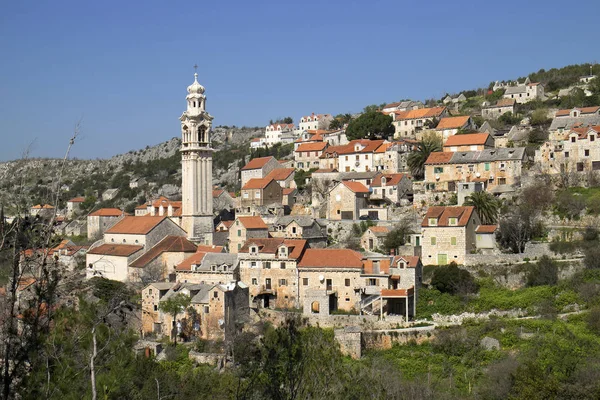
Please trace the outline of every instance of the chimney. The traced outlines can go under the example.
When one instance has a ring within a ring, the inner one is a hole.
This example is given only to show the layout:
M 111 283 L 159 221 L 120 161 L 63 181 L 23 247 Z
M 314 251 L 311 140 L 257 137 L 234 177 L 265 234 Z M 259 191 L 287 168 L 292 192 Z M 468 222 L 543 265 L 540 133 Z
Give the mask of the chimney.
M 397 250 L 393 248 L 391 249 L 390 250 L 390 254 L 391 256 L 395 256 L 395 250 Z

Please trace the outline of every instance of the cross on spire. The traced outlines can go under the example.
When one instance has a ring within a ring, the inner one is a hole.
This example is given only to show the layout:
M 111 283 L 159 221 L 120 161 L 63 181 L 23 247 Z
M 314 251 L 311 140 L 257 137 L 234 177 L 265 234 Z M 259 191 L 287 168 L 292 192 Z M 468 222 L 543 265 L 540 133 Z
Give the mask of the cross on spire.
M 198 65 L 196 64 L 195 63 L 194 67 L 196 74 L 197 72 Z

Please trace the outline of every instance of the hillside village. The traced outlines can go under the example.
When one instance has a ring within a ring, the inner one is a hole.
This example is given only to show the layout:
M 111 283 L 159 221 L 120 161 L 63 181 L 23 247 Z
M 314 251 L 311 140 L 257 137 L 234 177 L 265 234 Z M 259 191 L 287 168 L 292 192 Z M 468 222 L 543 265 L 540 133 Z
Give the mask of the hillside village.
M 31 245 L 18 254 L 19 265 L 36 265 L 41 257 L 51 257 L 74 281 L 119 282 L 132 290 L 138 301 L 129 318 L 139 337 L 135 347 L 158 358 L 165 342 L 210 343 L 214 350 L 189 352 L 197 362 L 222 366 L 233 362 L 222 345 L 266 322 L 276 325 L 295 314 L 309 325 L 334 329 L 334 336 L 343 353 L 357 359 L 373 349 L 389 349 L 410 339 L 420 343 L 443 327 L 506 316 L 536 318 L 545 312 L 535 302 L 516 307 L 476 303 L 493 287 L 506 293 L 532 286 L 554 285 L 598 264 L 597 242 L 600 207 L 600 80 L 596 66 L 583 65 L 569 72 L 541 71 L 515 81 L 493 82 L 486 88 L 445 95 L 441 99 L 404 100 L 365 107 L 362 113 L 332 115 L 330 110 L 289 110 L 294 118 L 269 122 L 263 129 L 214 127 L 206 100 L 211 94 L 195 78 L 181 103 L 186 105 L 180 119 L 181 137 L 172 139 L 147 158 L 128 159 L 126 154 L 108 163 L 82 160 L 88 167 L 62 181 L 38 178 L 38 189 L 25 206 L 11 197 L 3 197 L 2 229 L 20 222 L 24 209 L 28 223 L 50 224 L 55 234 L 51 246 Z M 9 277 L 3 295 L 15 291 L 17 308 L 25 310 L 36 292 L 34 283 L 41 275 L 21 267 L 22 274 Z M 558 306 L 559 294 L 546 296 L 557 315 L 585 310 L 584 294 Z M 498 352 L 507 342 L 489 332 L 486 343 Z M 59 302 L 77 303 L 73 296 L 64 296 Z M 4 165 L 8 183 L 11 165 Z

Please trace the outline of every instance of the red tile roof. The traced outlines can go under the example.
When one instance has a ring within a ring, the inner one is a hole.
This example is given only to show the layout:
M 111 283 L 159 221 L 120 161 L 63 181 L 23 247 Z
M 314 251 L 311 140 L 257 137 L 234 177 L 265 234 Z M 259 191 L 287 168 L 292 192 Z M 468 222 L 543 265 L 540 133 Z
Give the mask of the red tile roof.
M 305 249 L 307 244 L 306 240 L 300 239 L 267 238 L 253 238 L 246 241 L 238 253 L 249 253 L 251 245 L 258 246 L 259 250 L 259 253 L 268 254 L 278 254 L 278 249 L 282 244 L 288 247 L 288 259 L 297 259 L 301 256 Z
M 143 246 L 132 245 L 116 244 L 103 244 L 90 250 L 89 250 L 87 254 L 91 254 L 113 256 L 118 256 L 127 257 L 143 249 Z
M 363 261 L 363 274 L 389 274 L 390 270 L 390 258 L 386 258 L 379 260 L 374 260 L 368 259 Z M 374 265 L 375 261 L 379 261 L 379 271 L 375 273 Z
M 442 118 L 435 129 L 437 130 L 446 129 L 455 129 L 464 127 L 468 122 L 471 116 L 458 116 L 454 117 L 450 117 Z
M 74 198 L 73 198 L 67 201 L 73 203 L 78 203 L 86 201 L 84 197 L 76 197 Z
M 396 121 L 400 120 L 411 119 L 418 119 L 439 117 L 446 109 L 446 107 L 436 107 L 432 108 L 423 108 L 414 110 L 400 111 L 394 112 Z
M 168 217 L 164 216 L 126 216 L 109 229 L 104 232 L 108 234 L 137 234 L 144 235 L 150 232 L 164 220 Z
M 433 206 L 428 209 L 421 225 L 423 227 L 430 227 L 429 223 L 429 218 L 437 218 L 437 225 L 432 225 L 431 227 L 462 227 L 466 226 L 472 215 L 474 210 L 474 206 Z M 456 225 L 449 225 L 449 218 L 457 218 Z
M 590 107 L 576 108 L 578 110 L 583 114 L 589 114 L 594 113 L 600 110 L 600 106 L 594 106 Z M 555 116 L 558 117 L 565 116 L 569 116 L 572 110 L 573 109 L 564 109 L 556 112 Z
M 410 287 L 412 288 L 404 289 L 382 289 L 381 292 L 381 296 L 386 298 L 403 297 L 409 297 L 414 295 L 414 287 Z
M 221 194 L 225 192 L 224 190 L 220 189 L 216 189 L 212 191 L 212 197 L 214 198 L 218 198 Z
M 267 225 L 264 222 L 261 217 L 257 216 L 241 216 L 236 219 L 247 229 L 268 229 Z
M 283 188 L 282 192 L 284 196 L 285 195 L 288 195 L 292 193 L 297 190 L 294 188 Z
M 164 238 L 148 251 L 131 263 L 129 267 L 142 268 L 146 266 L 151 262 L 164 253 L 196 253 L 196 245 L 195 245 L 184 237 L 173 236 L 169 235 Z
M 116 208 L 102 208 L 100 209 L 95 211 L 89 214 L 89 216 L 93 216 L 112 217 L 118 217 L 122 215 L 125 215 L 124 211 L 121 210 Z
M 476 229 L 475 233 L 494 233 L 497 229 L 497 225 L 479 225 Z
M 388 233 L 390 232 L 390 228 L 386 226 L 372 226 L 368 228 L 368 229 L 375 233 L 375 232 L 380 233 Z
M 224 248 L 223 246 L 209 245 L 198 245 L 197 248 L 197 252 L 214 253 L 223 253 Z M 230 226 L 234 221 L 221 221 L 224 222 L 231 222 Z
M 246 170 L 259 169 L 265 166 L 271 159 L 275 159 L 274 157 L 270 156 L 268 157 L 255 158 L 249 161 L 242 169 L 242 170 Z
M 454 153 L 455 152 L 432 152 L 429 156 L 425 163 L 425 165 L 432 164 L 442 164 L 449 163 Z
M 205 252 L 196 252 L 196 253 L 185 259 L 175 267 L 176 271 L 191 271 L 191 266 L 201 264 L 202 260 L 207 253 Z
M 354 250 L 346 249 L 307 249 L 298 264 L 298 268 L 357 268 L 362 269 L 363 266 L 362 255 Z
M 317 151 L 321 151 L 325 149 L 328 145 L 328 143 L 324 142 L 312 142 L 310 143 L 304 143 L 299 145 L 295 152 L 304 152 Z
M 248 180 L 244 186 L 243 185 L 242 190 L 259 189 L 263 189 L 267 187 L 273 180 L 274 179 L 268 178 L 254 178 L 249 180 Z
M 420 261 L 420 257 L 418 256 L 395 256 L 393 262 L 393 266 L 396 267 L 398 261 L 403 260 L 406 262 L 408 267 L 412 268 L 416 268 L 418 265 Z
M 43 205 L 43 206 L 39 204 L 37 205 L 32 206 L 32 209 L 54 209 L 54 207 L 48 204 Z
M 505 98 L 507 99 L 499 99 L 496 103 L 495 107 L 501 107 L 514 106 L 516 102 L 516 100 L 515 99 L 511 99 Z
M 352 181 L 342 181 L 343 186 L 344 185 L 353 192 L 356 193 L 369 193 L 369 189 L 361 183 Z
M 472 133 L 470 134 L 459 134 L 450 136 L 446 141 L 444 147 L 456 146 L 477 145 L 483 145 L 490 139 L 490 135 L 486 133 Z
M 286 180 L 291 175 L 295 172 L 295 168 L 277 168 L 269 173 L 265 178 L 266 179 L 272 179 L 278 181 Z
M 166 197 L 164 196 L 160 196 L 159 198 L 153 201 L 152 201 L 151 205 L 155 208 L 160 208 L 158 207 L 163 206 L 163 208 L 167 208 L 170 204 L 174 209 L 183 207 L 182 206 L 182 202 L 180 201 L 172 201 Z
M 371 184 L 372 187 L 378 187 L 382 186 L 382 178 L 385 177 L 386 181 L 386 186 L 393 186 L 398 185 L 401 181 L 406 175 L 404 174 L 396 173 L 394 174 L 381 174 L 376 176 L 373 180 Z

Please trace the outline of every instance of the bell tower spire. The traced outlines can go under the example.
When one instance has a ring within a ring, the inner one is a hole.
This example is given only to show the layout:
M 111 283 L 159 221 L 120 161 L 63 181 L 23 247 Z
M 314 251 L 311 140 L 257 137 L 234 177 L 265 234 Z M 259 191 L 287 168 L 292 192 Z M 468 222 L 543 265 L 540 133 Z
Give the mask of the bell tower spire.
M 181 152 L 182 158 L 182 217 L 181 226 L 187 232 L 187 236 L 190 240 L 204 244 L 212 244 L 213 223 L 212 184 L 212 147 L 210 133 L 213 117 L 205 109 L 206 101 L 205 88 L 198 83 L 197 65 L 195 65 L 194 81 L 187 89 L 188 95 L 186 96 L 187 108 L 180 117 L 182 136 Z

